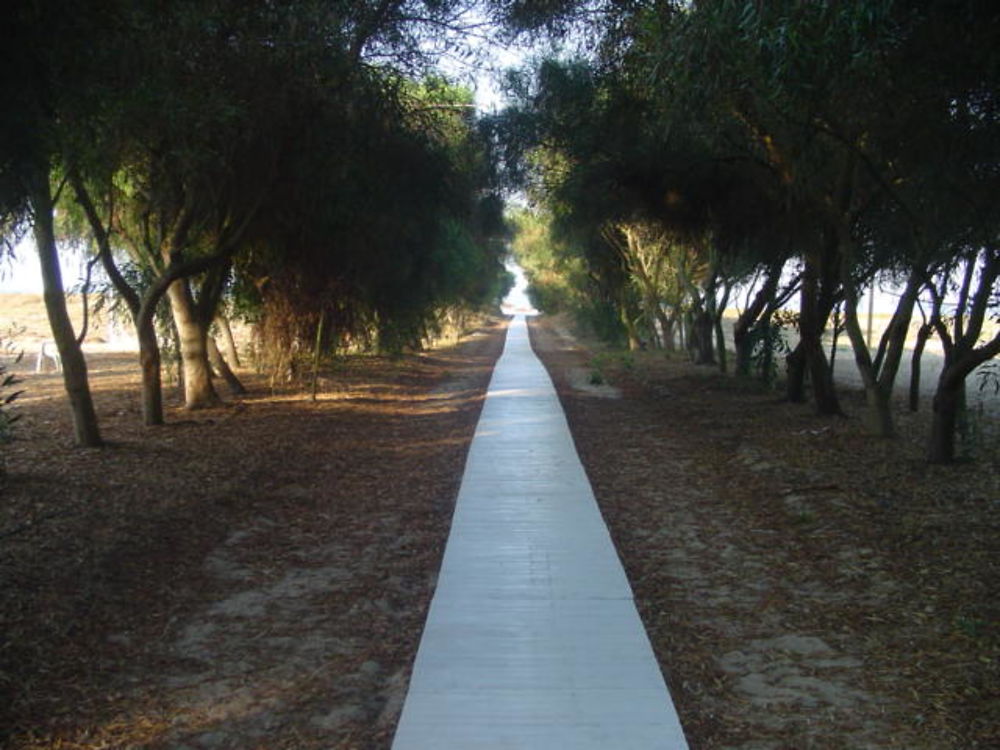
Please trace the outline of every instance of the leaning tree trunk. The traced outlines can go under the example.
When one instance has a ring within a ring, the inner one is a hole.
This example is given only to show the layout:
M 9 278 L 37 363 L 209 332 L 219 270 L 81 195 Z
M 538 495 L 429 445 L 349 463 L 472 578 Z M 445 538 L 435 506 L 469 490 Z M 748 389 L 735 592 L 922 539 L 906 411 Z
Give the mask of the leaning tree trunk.
M 142 375 L 141 397 L 143 424 L 147 426 L 163 425 L 163 415 L 161 381 L 161 356 L 153 322 L 153 314 L 163 291 L 147 290 L 147 299 L 143 300 L 123 276 L 115 263 L 111 247 L 109 230 L 101 218 L 85 182 L 78 171 L 71 167 L 67 175 L 91 227 L 91 231 L 98 247 L 98 257 L 107 276 L 118 294 L 129 309 L 138 338 L 140 367 Z
M 781 271 L 784 266 L 784 261 L 771 264 L 767 271 L 764 283 L 745 310 L 739 315 L 733 326 L 733 335 L 736 354 L 735 370 L 737 375 L 748 377 L 751 373 L 754 338 L 751 333 L 760 324 L 763 317 L 769 319 L 778 302 L 776 298 Z
M 877 356 L 872 359 L 867 340 L 863 334 L 857 312 L 858 300 L 855 287 L 845 286 L 845 328 L 853 350 L 856 364 L 864 386 L 867 406 L 865 421 L 868 430 L 881 437 L 895 437 L 895 428 L 891 406 L 891 400 L 899 367 L 904 351 L 906 339 L 919 287 L 918 275 L 912 272 L 887 329 L 882 335 Z
M 68 314 L 53 226 L 53 201 L 47 170 L 41 169 L 35 174 L 31 190 L 31 199 L 35 222 L 34 230 L 42 275 L 45 305 L 53 336 L 62 361 L 64 385 L 70 402 L 76 443 L 81 446 L 94 447 L 102 445 L 97 419 L 90 390 L 86 362 Z
M 912 353 L 911 360 L 909 390 L 909 410 L 914 412 L 919 411 L 921 379 L 921 362 L 926 343 L 934 329 L 932 324 L 925 324 L 919 329 Z
M 234 395 L 242 395 L 246 393 L 246 389 L 223 357 L 213 336 L 208 335 L 206 339 L 207 349 L 210 364 L 219 374 L 225 381 L 230 391 Z
M 216 316 L 216 323 L 223 336 L 223 341 L 226 359 L 231 367 L 240 367 L 241 363 L 230 323 L 226 316 L 220 314 Z
M 212 383 L 207 344 L 207 328 L 202 322 L 197 312 L 186 280 L 179 280 L 171 284 L 167 292 L 179 336 L 184 388 L 185 407 L 189 409 L 205 408 L 218 405 L 221 401 Z

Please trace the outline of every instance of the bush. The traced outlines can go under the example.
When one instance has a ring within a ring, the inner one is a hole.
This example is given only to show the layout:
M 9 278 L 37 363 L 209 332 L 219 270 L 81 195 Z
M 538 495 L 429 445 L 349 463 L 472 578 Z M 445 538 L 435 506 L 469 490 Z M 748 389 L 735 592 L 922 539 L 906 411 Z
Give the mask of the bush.
M 0 402 L 0 441 L 6 442 L 11 436 L 10 426 L 18 419 L 20 415 L 12 413 L 9 407 L 13 401 L 21 395 L 23 391 L 8 392 L 13 386 L 21 382 L 14 374 L 8 373 L 6 365 L 0 365 Z M 17 361 L 21 360 L 19 354 Z
M 24 391 L 19 390 L 11 391 L 21 380 L 14 374 L 9 372 L 6 364 L 0 363 L 0 443 L 7 443 L 13 436 L 12 426 L 21 416 L 12 412 L 11 405 Z M 0 352 L 7 354 L 13 353 L 9 342 L 0 341 Z M 15 364 L 21 360 L 24 352 L 18 352 L 14 357 Z M 4 473 L 4 462 L 0 460 L 0 474 Z

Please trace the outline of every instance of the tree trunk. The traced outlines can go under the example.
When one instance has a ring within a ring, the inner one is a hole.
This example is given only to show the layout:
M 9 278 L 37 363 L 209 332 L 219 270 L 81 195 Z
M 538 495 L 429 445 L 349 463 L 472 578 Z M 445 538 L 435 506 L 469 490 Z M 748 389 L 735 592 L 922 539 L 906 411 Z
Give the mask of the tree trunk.
M 787 355 L 786 360 L 787 373 L 786 392 L 787 399 L 793 403 L 804 403 L 806 399 L 806 390 L 805 386 L 807 369 L 804 349 L 801 339 L 794 349 Z
M 674 330 L 674 319 L 666 315 L 661 306 L 658 306 L 657 313 L 657 319 L 660 325 L 662 346 L 665 351 L 675 351 Z
M 67 308 L 53 226 L 53 201 L 47 169 L 39 169 L 33 176 L 31 187 L 31 202 L 35 220 L 34 229 L 43 283 L 45 305 L 53 336 L 62 361 L 64 385 L 69 399 L 73 419 L 75 440 L 79 446 L 94 447 L 103 445 L 89 386 L 86 362 L 72 326 Z
M 831 376 L 835 377 L 836 363 L 836 356 L 840 333 L 843 329 L 840 317 L 840 310 L 839 306 L 835 306 L 833 317 L 833 323 L 830 348 L 829 367 Z
M 834 383 L 822 344 L 822 333 L 836 300 L 831 288 L 829 269 L 822 268 L 815 258 L 807 254 L 802 279 L 799 328 L 801 349 L 812 385 L 814 401 L 818 415 L 837 415 L 842 414 Z
M 954 461 L 958 421 L 963 402 L 964 378 L 952 377 L 951 366 L 946 365 L 941 375 L 933 401 L 933 416 L 928 449 L 928 460 L 933 463 L 949 463 Z
M 751 370 L 753 350 L 753 339 L 750 328 L 738 328 L 734 327 L 734 342 L 736 355 L 735 366 L 735 371 L 737 375 L 747 377 L 751 374 Z
M 782 270 L 786 263 L 783 261 L 771 263 L 766 272 L 764 283 L 747 306 L 734 323 L 733 332 L 736 355 L 735 370 L 736 374 L 745 377 L 750 375 L 752 367 L 753 339 L 752 332 L 763 321 L 769 322 L 775 310 L 782 302 L 778 293 L 778 287 Z
M 164 423 L 162 391 L 161 357 L 154 326 L 151 321 L 148 325 L 144 325 L 137 335 L 139 340 L 142 381 L 142 410 L 143 424 L 147 426 L 158 426 Z
M 895 436 L 895 428 L 891 408 L 892 382 L 882 383 L 869 358 L 863 362 L 861 357 L 857 352 L 858 341 L 866 347 L 867 344 L 855 312 L 847 314 L 846 327 L 855 349 L 855 358 L 863 381 L 867 407 L 863 420 L 866 429 L 874 435 L 889 438 Z M 847 305 L 851 307 L 856 300 L 850 300 Z
M 141 405 L 144 426 L 163 425 L 161 356 L 153 322 L 153 312 L 160 298 L 159 294 L 147 292 L 150 298 L 143 300 L 122 275 L 114 260 L 109 238 L 109 230 L 102 220 L 85 182 L 76 168 L 69 168 L 67 176 L 88 219 L 93 237 L 98 247 L 98 259 L 116 291 L 125 302 L 131 315 L 138 336 L 140 368 L 142 376 Z
M 242 383 L 230 367 L 221 354 L 213 336 L 209 335 L 206 338 L 207 351 L 210 363 L 213 367 L 225 381 L 230 391 L 233 395 L 242 395 L 247 392 Z
M 223 339 L 226 359 L 232 368 L 241 367 L 241 364 L 231 327 L 227 317 L 221 314 L 216 316 L 216 323 L 223 335 Z
M 715 365 L 714 346 L 713 338 L 714 332 L 712 315 L 707 311 L 700 309 L 694 315 L 692 327 L 692 333 L 689 344 L 693 360 L 696 365 Z
M 626 332 L 629 351 L 639 351 L 642 347 L 642 342 L 637 330 L 634 320 L 627 309 L 626 305 L 623 304 L 619 306 L 619 318 Z
M 661 332 L 657 330 L 657 324 L 658 318 L 657 314 L 658 302 L 654 297 L 644 297 L 643 312 L 651 337 L 650 348 L 657 349 L 664 349 L 662 339 Z
M 206 327 L 199 318 L 186 280 L 179 280 L 171 284 L 167 292 L 178 333 L 183 374 L 185 407 L 189 409 L 207 408 L 217 405 L 222 402 L 213 386 L 208 358 L 207 335 Z
M 714 292 L 709 308 L 711 313 L 716 352 L 719 369 L 724 375 L 727 371 L 728 360 L 726 343 L 723 324 L 725 313 L 732 290 L 731 286 L 727 281 L 723 281 L 723 293 L 720 299 L 716 300 Z
M 974 321 L 974 325 L 958 346 L 946 347 L 945 363 L 939 378 L 933 402 L 933 417 L 928 454 L 929 461 L 933 463 L 949 463 L 955 460 L 956 434 L 965 434 L 966 398 L 966 378 L 976 367 L 1000 354 L 1000 333 L 996 334 L 990 341 L 978 347 L 974 345 L 981 330 L 981 322 Z M 987 278 L 982 291 L 992 289 L 993 279 Z
M 863 423 L 866 430 L 877 437 L 891 438 L 896 436 L 895 424 L 892 413 L 891 402 L 891 393 L 877 387 L 873 389 L 865 388 L 867 410 L 863 418 Z
M 862 331 L 857 312 L 857 296 L 853 289 L 848 289 L 844 307 L 845 329 L 853 349 L 856 364 L 863 383 L 867 407 L 863 420 L 866 430 L 880 437 L 894 437 L 895 431 L 891 409 L 891 398 L 893 382 L 883 383 L 879 376 L 878 367 L 872 360 L 868 346 L 868 341 Z
M 313 356 L 313 364 L 311 390 L 311 400 L 316 402 L 318 393 L 319 368 L 321 357 L 324 329 L 325 317 L 325 310 L 321 310 L 318 321 Z
M 914 412 L 919 411 L 921 375 L 921 365 L 922 355 L 927 341 L 933 331 L 933 325 L 925 324 L 919 329 L 912 354 L 911 361 L 909 391 L 909 410 Z
M 721 372 L 725 374 L 727 371 L 727 351 L 724 331 L 721 313 L 715 317 L 714 326 L 715 337 L 719 367 Z
M 891 400 L 899 367 L 903 356 L 913 310 L 921 283 L 922 274 L 915 270 L 910 273 L 905 290 L 901 295 L 888 327 L 881 337 L 876 358 L 872 359 L 868 342 L 862 333 L 857 309 L 858 299 L 855 288 L 845 281 L 845 326 L 865 388 L 868 411 L 866 418 L 867 427 L 880 437 L 894 437 L 895 431 L 891 410 Z
M 806 348 L 806 355 L 817 413 L 821 415 L 839 415 L 843 413 L 839 405 L 839 400 L 826 358 L 820 342 L 818 340 Z

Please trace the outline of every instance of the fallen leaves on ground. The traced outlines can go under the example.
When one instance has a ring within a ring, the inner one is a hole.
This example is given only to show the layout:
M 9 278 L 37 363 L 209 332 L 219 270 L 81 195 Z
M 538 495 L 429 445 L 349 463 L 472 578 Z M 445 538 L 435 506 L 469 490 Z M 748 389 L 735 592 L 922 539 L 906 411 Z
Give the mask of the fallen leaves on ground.
M 324 390 L 315 402 L 295 390 L 269 391 L 267 378 L 245 373 L 251 394 L 221 408 L 192 412 L 173 408 L 164 428 L 140 427 L 134 358 L 102 356 L 93 360 L 95 399 L 108 448 L 82 451 L 69 445 L 68 411 L 57 375 L 28 376 L 16 441 L 4 447 L 7 473 L 0 483 L 0 745 L 15 748 L 388 748 L 435 581 L 468 446 L 506 325 L 497 321 L 453 347 L 394 359 L 366 356 L 338 358 L 323 375 Z
M 1000 747 L 1000 437 L 984 429 L 976 461 L 947 467 L 927 465 L 922 458 L 928 415 L 900 413 L 900 439 L 891 442 L 865 436 L 857 418 L 818 418 L 807 405 L 782 403 L 778 394 L 659 353 L 642 351 L 623 358 L 570 338 L 559 322 L 544 318 L 531 327 L 533 342 L 555 380 L 579 451 L 630 578 L 637 601 L 693 750 L 837 748 L 967 749 Z M 598 363 L 610 392 L 598 394 L 578 377 Z M 862 408 L 856 394 L 844 399 L 852 415 Z
M 108 449 L 74 449 L 57 375 L 30 379 L 16 441 L 3 447 L 7 465 L 0 520 L 0 741 L 13 748 L 388 748 L 434 584 L 464 460 L 502 332 L 496 326 L 455 348 L 396 360 L 360 357 L 336 361 L 315 404 L 295 391 L 269 392 L 264 379 L 251 379 L 251 395 L 221 409 L 190 413 L 172 409 L 170 426 L 140 428 L 133 359 L 101 358 L 93 380 Z M 979 462 L 950 467 L 927 466 L 921 459 L 926 415 L 902 415 L 900 441 L 868 439 L 853 419 L 821 419 L 771 393 L 651 352 L 624 359 L 601 354 L 602 383 L 591 383 L 594 353 L 546 322 L 532 327 L 533 339 L 556 381 L 577 445 L 619 550 L 693 750 L 838 748 L 989 749 L 1000 745 L 999 480 L 996 445 L 985 441 Z

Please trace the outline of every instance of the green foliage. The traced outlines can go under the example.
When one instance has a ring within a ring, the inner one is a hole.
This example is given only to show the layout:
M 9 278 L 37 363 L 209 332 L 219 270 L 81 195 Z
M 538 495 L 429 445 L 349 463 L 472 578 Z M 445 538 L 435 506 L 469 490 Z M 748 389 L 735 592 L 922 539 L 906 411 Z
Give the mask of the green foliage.
M 993 461 L 1000 452 L 1000 422 L 997 418 L 996 410 L 1000 388 L 1000 363 L 994 360 L 982 364 L 974 371 L 976 386 L 979 396 L 975 404 L 970 404 L 967 396 L 964 400 L 958 416 L 959 458 L 963 460 L 974 460 L 978 458 L 987 458 Z
M 472 92 L 436 74 L 423 75 L 432 50 L 439 51 L 456 41 L 451 30 L 464 11 L 464 3 L 415 3 L 411 13 L 375 13 L 366 4 L 289 3 L 278 12 L 270 6 L 112 3 L 117 22 L 108 25 L 92 61 L 99 74 L 86 81 L 86 106 L 65 98 L 64 165 L 80 175 L 110 233 L 115 257 L 141 267 L 149 279 L 131 278 L 140 293 L 171 264 L 207 257 L 235 258 L 234 303 L 243 317 L 267 324 L 280 349 L 311 341 L 321 308 L 330 322 L 325 344 L 416 346 L 444 309 L 494 305 L 510 284 L 504 267 L 502 204 L 492 189 L 493 170 L 487 144 L 475 121 Z M 209 277 L 193 277 L 201 316 L 208 318 L 220 287 Z M 61 213 L 65 232 L 86 244 L 89 227 L 70 200 Z
M 512 213 L 511 219 L 516 231 L 511 247 L 515 259 L 525 273 L 528 284 L 527 294 L 533 306 L 540 311 L 551 314 L 573 310 L 580 302 L 571 281 L 581 275 L 582 267 L 578 260 L 568 255 L 564 247 L 552 237 L 549 224 L 544 215 L 525 210 Z
M 502 262 L 507 229 L 502 216 L 502 201 L 491 191 L 487 149 L 474 122 L 470 92 L 438 77 L 417 81 L 373 70 L 353 79 L 351 90 L 320 91 L 312 117 L 302 121 L 296 145 L 284 162 L 275 194 L 256 233 L 252 249 L 238 260 L 236 285 L 244 305 L 255 301 L 273 350 L 281 351 L 314 341 L 318 310 L 324 309 L 330 333 L 324 346 L 373 347 L 392 352 L 421 345 L 447 310 L 494 308 L 510 284 Z
M 608 382 L 607 373 L 609 369 L 630 372 L 635 369 L 635 360 L 630 351 L 608 351 L 596 354 L 591 359 L 589 364 L 590 370 L 589 382 L 593 385 L 601 385 Z
M 22 416 L 11 410 L 12 404 L 25 391 L 12 389 L 22 381 L 16 374 L 9 372 L 8 364 L 0 363 L 0 443 L 6 442 L 12 439 L 13 435 L 12 425 Z M 17 350 L 12 341 L 9 333 L 5 339 L 0 339 L 0 354 L 9 357 L 13 356 L 13 364 L 20 362 L 23 356 L 23 351 Z M 0 463 L 0 472 L 4 468 Z
M 525 273 L 528 284 L 528 296 L 534 308 L 549 314 L 567 313 L 581 327 L 593 333 L 606 342 L 618 345 L 624 340 L 624 331 L 615 305 L 607 292 L 589 271 L 586 260 L 576 249 L 572 242 L 555 235 L 551 213 L 522 210 L 512 214 L 511 221 L 515 228 L 515 235 L 511 246 L 514 257 Z
M 12 413 L 10 408 L 12 403 L 22 394 L 23 390 L 9 392 L 13 387 L 21 382 L 14 374 L 8 373 L 6 365 L 0 365 L 0 442 L 5 442 L 11 439 L 12 435 L 11 426 L 20 418 L 19 414 Z
M 954 632 L 970 639 L 978 639 L 983 638 L 989 634 L 991 629 L 990 623 L 986 620 L 973 614 L 959 614 L 954 617 L 953 624 L 953 628 Z
M 563 279 L 536 278 L 540 301 L 554 308 L 561 285 L 613 308 L 632 345 L 648 332 L 667 329 L 676 315 L 717 322 L 726 290 L 761 268 L 774 268 L 797 255 L 808 281 L 800 286 L 803 352 L 814 372 L 824 352 L 814 345 L 836 300 L 845 300 L 852 321 L 859 291 L 876 274 L 937 286 L 942 296 L 957 258 L 966 259 L 968 283 L 955 295 L 964 311 L 948 332 L 938 327 L 945 348 L 967 372 L 1000 349 L 1000 338 L 976 344 L 1000 267 L 996 246 L 1000 206 L 993 198 L 1000 187 L 1000 43 L 1000 7 L 984 0 L 911 4 L 892 0 L 829 2 L 726 0 L 720 2 L 588 3 L 580 14 L 558 2 L 524 8 L 501 3 L 513 27 L 535 29 L 575 22 L 576 33 L 592 35 L 580 60 L 546 60 L 516 77 L 517 104 L 507 115 L 506 152 L 521 162 L 507 171 L 548 214 L 551 232 L 586 271 L 574 280 L 563 267 Z M 883 338 L 876 358 L 852 335 L 855 357 L 877 407 L 879 393 L 890 393 L 903 348 L 897 339 Z M 754 329 L 757 370 L 770 381 L 783 344 L 767 319 L 778 292 L 775 284 L 769 299 L 749 310 L 740 330 Z M 820 411 L 839 411 L 832 383 L 813 388 Z M 910 317 L 913 293 L 901 296 L 897 320 Z M 675 246 L 685 246 L 685 256 L 670 257 Z M 676 268 L 676 289 L 664 267 Z
M 770 321 L 760 322 L 750 330 L 748 336 L 750 340 L 751 352 L 750 358 L 753 374 L 765 384 L 772 385 L 776 383 L 783 359 L 790 351 L 784 332 L 786 324 L 779 316 Z
M 978 390 L 981 392 L 991 392 L 995 396 L 1000 395 L 1000 363 L 993 361 L 985 364 L 976 370 L 976 376 L 978 380 Z

